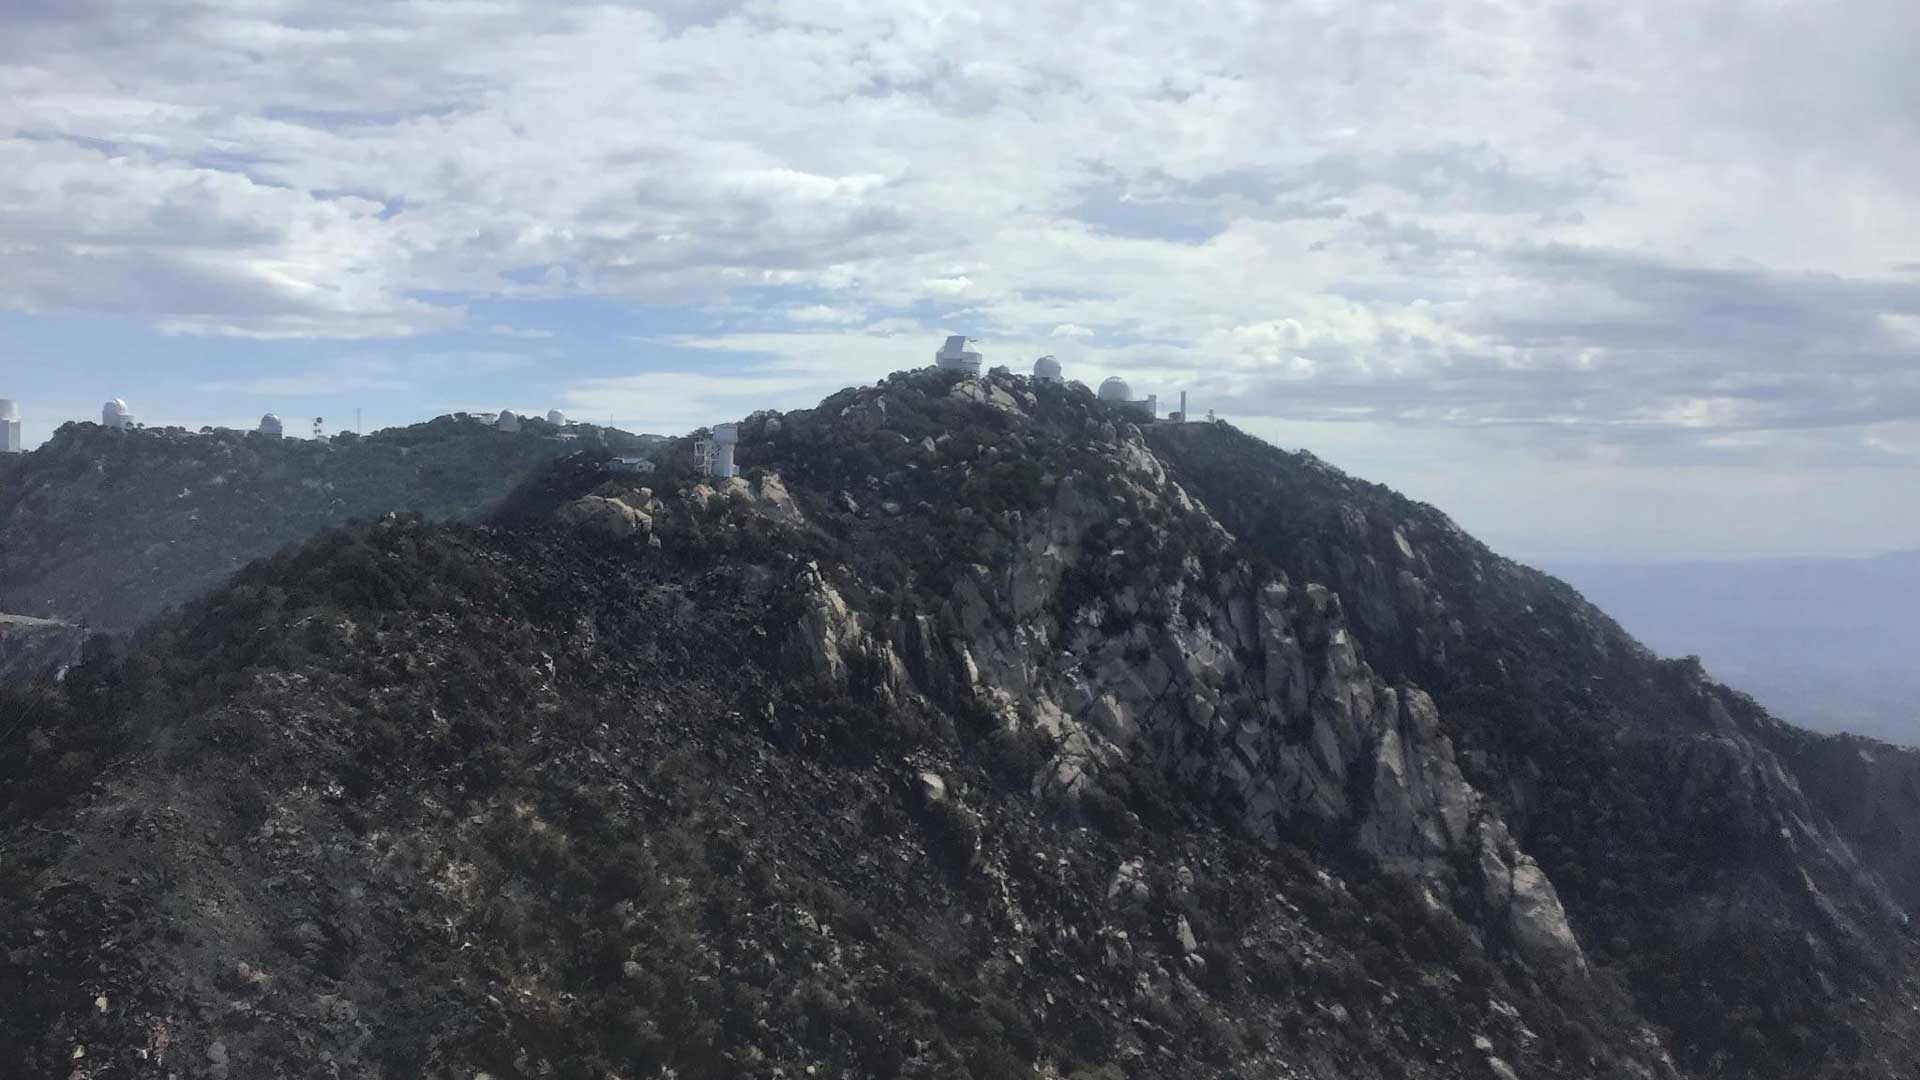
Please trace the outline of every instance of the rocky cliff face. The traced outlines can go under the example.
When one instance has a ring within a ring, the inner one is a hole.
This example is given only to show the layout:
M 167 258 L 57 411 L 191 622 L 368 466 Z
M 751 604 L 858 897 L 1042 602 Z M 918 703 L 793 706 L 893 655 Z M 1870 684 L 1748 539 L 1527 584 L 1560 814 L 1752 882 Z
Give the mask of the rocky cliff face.
M 518 493 L 488 530 L 385 521 L 259 564 L 117 656 L 91 655 L 55 698 L 22 703 L 5 795 L 6 997 L 0 1064 L 114 1074 L 296 1075 L 318 1057 L 338 1075 L 770 1075 L 1759 1076 L 1899 1076 L 1914 1049 L 1914 960 L 1898 904 L 1772 746 L 1781 726 L 1685 666 L 1659 663 L 1564 587 L 1489 554 L 1436 513 L 1219 427 L 1135 428 L 1072 388 L 920 372 L 741 426 L 744 478 L 705 482 L 671 454 L 646 488 L 570 460 Z
M 1319 584 L 1272 580 L 1244 561 L 1229 534 L 1166 473 L 1136 429 L 1103 419 L 1094 440 L 1050 443 L 1038 433 L 1023 448 L 1027 464 L 1041 463 L 1039 504 L 979 525 L 938 558 L 954 578 L 948 597 L 930 612 L 868 625 L 816 565 L 803 586 L 813 595 L 792 647 L 838 690 L 847 691 L 849 650 L 874 657 L 891 697 L 923 691 L 958 697 L 989 713 L 1001 732 L 1036 732 L 1056 748 L 1035 792 L 1072 801 L 1099 790 L 1106 775 L 1146 761 L 1209 805 L 1224 807 L 1245 834 L 1269 844 L 1285 838 L 1346 844 L 1442 895 L 1470 892 L 1468 913 L 1549 970 L 1584 974 L 1585 962 L 1550 881 L 1513 841 L 1498 812 L 1461 774 L 1431 698 L 1415 685 L 1389 686 L 1362 658 L 1337 595 Z M 956 401 L 981 401 L 1019 423 L 1043 407 L 1028 389 L 968 381 L 947 392 Z M 963 487 L 974 464 L 950 439 L 923 442 L 916 465 Z M 858 443 L 861 429 L 888 432 L 888 390 L 875 390 L 843 406 L 850 429 L 835 436 Z M 941 511 L 929 500 L 911 509 L 883 510 L 884 529 L 937 529 Z M 778 432 L 764 444 L 748 443 L 778 464 L 785 448 Z M 848 591 L 871 592 L 856 566 L 843 566 Z

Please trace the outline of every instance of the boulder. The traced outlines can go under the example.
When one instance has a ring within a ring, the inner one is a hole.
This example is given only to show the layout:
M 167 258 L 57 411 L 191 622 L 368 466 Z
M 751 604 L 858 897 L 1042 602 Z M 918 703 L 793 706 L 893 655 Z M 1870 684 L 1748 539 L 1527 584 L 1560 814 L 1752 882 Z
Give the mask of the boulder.
M 650 535 L 653 527 L 653 517 L 618 498 L 589 495 L 562 506 L 556 516 L 562 524 L 585 530 L 597 532 L 619 539 Z

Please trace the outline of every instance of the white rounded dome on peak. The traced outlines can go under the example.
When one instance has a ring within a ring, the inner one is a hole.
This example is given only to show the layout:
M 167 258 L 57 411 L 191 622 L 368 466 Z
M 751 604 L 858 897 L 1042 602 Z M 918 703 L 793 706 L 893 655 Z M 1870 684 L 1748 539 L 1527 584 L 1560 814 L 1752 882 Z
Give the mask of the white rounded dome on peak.
M 1101 401 L 1112 402 L 1126 402 L 1132 400 L 1132 392 L 1129 384 L 1122 378 L 1115 376 L 1108 378 L 1101 383 L 1098 392 L 1098 397 Z
M 1034 366 L 1033 374 L 1036 379 L 1043 382 L 1059 382 L 1062 374 L 1062 368 L 1060 363 L 1053 355 L 1046 355 L 1037 359 Z
M 20 415 L 16 403 L 9 399 L 0 399 L 0 421 L 19 419 Z
M 546 420 L 550 423 L 557 426 L 564 426 L 567 422 L 567 418 L 564 412 L 558 409 L 552 409 L 546 415 Z

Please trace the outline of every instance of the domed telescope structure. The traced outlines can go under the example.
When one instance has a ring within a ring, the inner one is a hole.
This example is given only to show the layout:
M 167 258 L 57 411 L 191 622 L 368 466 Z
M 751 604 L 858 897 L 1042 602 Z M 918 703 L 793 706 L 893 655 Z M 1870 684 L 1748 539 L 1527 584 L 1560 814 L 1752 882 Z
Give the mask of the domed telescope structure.
M 940 369 L 960 372 L 969 376 L 978 376 L 982 366 L 983 355 L 977 350 L 968 347 L 977 343 L 961 334 L 947 337 L 944 346 L 935 353 L 935 364 Z
M 518 416 L 510 410 L 503 409 L 497 414 L 495 425 L 498 431 L 513 433 L 520 431 L 520 424 Z
M 1034 380 L 1040 383 L 1057 384 L 1062 381 L 1062 368 L 1060 363 L 1053 355 L 1045 355 L 1037 359 L 1034 366 L 1033 375 Z
M 1152 422 L 1158 417 L 1157 395 L 1149 395 L 1143 399 L 1134 399 L 1129 384 L 1122 378 L 1116 376 L 1108 378 L 1101 383 L 1097 393 L 1098 398 L 1103 404 L 1127 414 L 1137 421 Z
M 552 409 L 546 415 L 547 422 L 555 426 L 559 426 L 564 427 L 568 422 L 567 418 L 564 412 L 558 409 Z
M 125 430 L 131 428 L 135 422 L 134 417 L 124 400 L 116 398 L 105 403 L 102 408 L 102 426 L 112 430 Z
M 284 426 L 280 417 L 272 413 L 267 413 L 262 417 L 256 430 L 262 435 L 274 438 L 284 437 Z
M 11 399 L 0 399 L 0 453 L 15 454 L 23 453 L 22 421 L 16 404 Z

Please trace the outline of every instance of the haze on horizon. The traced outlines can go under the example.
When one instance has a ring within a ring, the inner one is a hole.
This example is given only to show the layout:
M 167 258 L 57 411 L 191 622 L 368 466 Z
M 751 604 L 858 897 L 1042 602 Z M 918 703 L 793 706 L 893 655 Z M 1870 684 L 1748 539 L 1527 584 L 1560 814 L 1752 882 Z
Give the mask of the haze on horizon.
M 1067 3 L 858 5 L 809 0 L 654 3 L 0 0 L 0 395 L 21 401 L 29 443 L 123 395 L 147 423 L 250 425 L 265 411 L 394 425 L 457 409 L 551 408 L 662 433 L 783 407 L 922 362 L 945 332 L 981 337 L 991 364 L 1058 354 L 1072 378 L 1120 374 L 1167 400 L 1181 389 L 1246 429 L 1432 502 L 1503 551 L 1527 559 L 1669 559 L 1862 554 L 1920 545 L 1920 106 L 1920 7 L 1898 0 L 1833 3 L 1262 3 L 1114 9 Z

